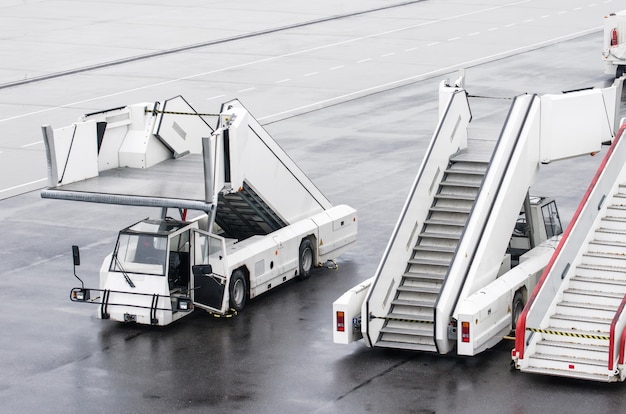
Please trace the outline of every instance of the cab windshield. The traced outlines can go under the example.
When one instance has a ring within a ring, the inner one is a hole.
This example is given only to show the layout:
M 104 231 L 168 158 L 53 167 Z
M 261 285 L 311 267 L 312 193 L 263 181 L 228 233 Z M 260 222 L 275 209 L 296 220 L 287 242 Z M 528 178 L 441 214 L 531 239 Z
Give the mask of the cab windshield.
M 158 275 L 165 276 L 165 267 L 167 255 L 167 237 L 151 234 L 136 234 L 120 233 L 118 240 L 113 256 L 110 268 L 111 271 L 120 272 Z

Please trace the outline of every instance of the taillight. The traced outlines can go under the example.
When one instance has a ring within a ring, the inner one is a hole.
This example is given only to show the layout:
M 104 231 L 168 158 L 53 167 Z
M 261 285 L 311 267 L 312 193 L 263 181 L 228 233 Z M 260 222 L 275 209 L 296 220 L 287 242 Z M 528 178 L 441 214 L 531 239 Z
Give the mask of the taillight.
M 617 46 L 618 44 L 618 35 L 617 30 L 618 29 L 614 28 L 611 33 L 611 46 Z
M 338 332 L 344 332 L 345 330 L 345 315 L 343 311 L 337 311 L 336 314 L 336 328 Z
M 466 343 L 470 342 L 470 323 L 468 322 L 462 322 L 461 327 L 461 333 L 462 343 Z

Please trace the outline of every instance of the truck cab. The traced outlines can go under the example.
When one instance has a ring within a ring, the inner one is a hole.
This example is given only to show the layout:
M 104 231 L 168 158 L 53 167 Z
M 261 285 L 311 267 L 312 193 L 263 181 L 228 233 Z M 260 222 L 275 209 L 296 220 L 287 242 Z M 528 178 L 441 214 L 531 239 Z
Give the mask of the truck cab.
M 198 221 L 190 222 L 171 219 L 144 219 L 120 231 L 113 251 L 103 262 L 100 272 L 100 283 L 98 289 L 74 288 L 70 299 L 74 301 L 87 301 L 99 303 L 98 318 L 109 319 L 125 322 L 165 325 L 180 318 L 193 309 L 193 282 L 190 276 L 192 267 L 194 232 L 198 230 Z

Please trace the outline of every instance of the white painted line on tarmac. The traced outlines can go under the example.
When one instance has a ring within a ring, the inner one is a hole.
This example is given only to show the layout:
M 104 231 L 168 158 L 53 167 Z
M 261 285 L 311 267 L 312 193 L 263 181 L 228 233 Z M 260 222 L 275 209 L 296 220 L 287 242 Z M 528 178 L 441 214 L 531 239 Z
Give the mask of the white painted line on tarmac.
M 486 56 L 452 65 L 428 72 L 370 87 L 316 102 L 287 110 L 269 115 L 257 118 L 258 121 L 266 120 L 315 108 L 342 100 L 352 98 L 399 85 L 431 78 L 440 75 L 452 72 L 459 69 L 463 69 L 515 54 L 578 37 L 595 32 L 602 27 L 596 27 L 591 29 L 585 30 L 571 34 L 558 37 L 548 40 Z
M 220 95 L 218 95 L 211 97 L 205 99 L 207 100 L 211 100 L 221 98 L 225 96 L 224 94 Z
M 330 70 L 335 70 L 340 69 L 345 67 L 345 65 L 339 65 L 337 66 L 331 67 Z
M 31 146 L 40 145 L 38 144 L 43 144 L 43 141 L 39 141 L 37 142 L 36 142 L 28 144 L 21 145 L 20 148 L 26 148 Z
M 278 83 L 277 84 L 288 82 L 291 81 L 291 78 L 284 78 L 286 79 L 279 80 L 274 83 Z
M 45 181 L 47 181 L 47 178 L 43 178 L 41 179 L 22 184 L 4 189 L 0 189 L 0 193 L 1 193 L 17 189 L 35 184 Z

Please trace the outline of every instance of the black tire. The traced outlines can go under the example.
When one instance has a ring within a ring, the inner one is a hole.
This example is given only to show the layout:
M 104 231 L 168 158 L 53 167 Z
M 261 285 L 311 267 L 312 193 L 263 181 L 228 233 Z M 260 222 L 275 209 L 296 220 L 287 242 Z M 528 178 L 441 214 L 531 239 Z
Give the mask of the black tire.
M 514 332 L 516 328 L 517 322 L 524 308 L 524 302 L 522 293 L 523 292 L 519 291 L 515 293 L 512 303 L 512 331 Z
M 313 267 L 313 248 L 312 244 L 309 239 L 304 239 L 301 243 L 299 249 L 299 267 L 298 278 L 302 280 L 307 279 L 311 276 L 311 272 Z
M 231 276 L 229 287 L 230 303 L 230 307 L 238 312 L 240 311 L 245 307 L 248 294 L 247 289 L 247 284 L 245 276 L 242 270 L 238 269 L 233 272 Z

